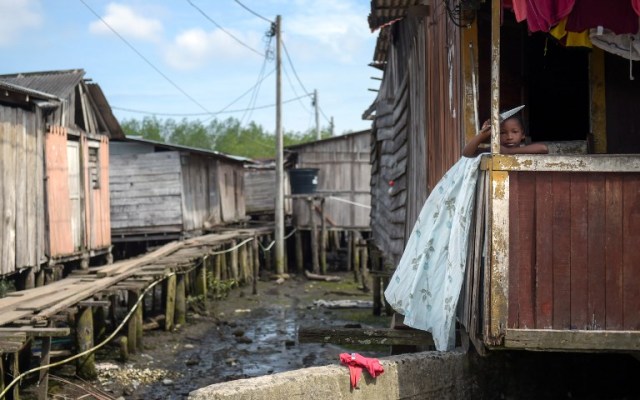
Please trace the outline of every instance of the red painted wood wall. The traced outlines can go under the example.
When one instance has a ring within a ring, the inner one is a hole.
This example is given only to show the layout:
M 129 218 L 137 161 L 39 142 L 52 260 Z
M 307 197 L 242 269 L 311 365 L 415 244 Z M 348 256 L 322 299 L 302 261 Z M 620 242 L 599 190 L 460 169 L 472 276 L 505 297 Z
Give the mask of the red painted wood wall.
M 509 328 L 532 329 L 640 330 L 640 173 L 511 172 L 509 176 L 510 193 L 509 284 Z

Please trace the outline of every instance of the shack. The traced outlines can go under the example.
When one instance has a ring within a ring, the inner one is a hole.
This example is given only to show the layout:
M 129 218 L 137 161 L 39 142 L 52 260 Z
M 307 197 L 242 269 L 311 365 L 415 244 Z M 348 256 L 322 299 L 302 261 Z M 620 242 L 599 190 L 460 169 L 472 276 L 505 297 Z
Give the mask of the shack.
M 30 287 L 43 284 L 55 274 L 50 274 L 56 265 L 70 265 L 72 269 L 78 261 L 81 268 L 87 268 L 93 258 L 101 257 L 100 263 L 109 262 L 111 258 L 109 207 L 108 148 L 110 138 L 124 137 L 99 86 L 84 79 L 85 71 L 71 70 L 0 75 L 0 85 L 4 94 L 0 98 L 2 184 L 0 188 L 2 201 L 2 220 L 0 258 L 0 275 L 4 277 L 22 272 L 17 287 Z
M 470 1 L 407 1 L 375 0 L 371 2 L 370 27 L 380 31 L 372 65 L 384 72 L 376 101 L 365 114 L 373 118 L 371 235 L 390 266 L 396 266 L 424 200 L 447 170 L 459 159 L 464 143 L 477 132 L 482 120 L 491 119 L 493 126 L 499 126 L 499 112 L 524 103 L 524 124 L 533 141 L 559 142 L 582 141 L 578 154 L 518 155 L 500 154 L 499 132 L 494 129 L 489 153 L 481 162 L 465 279 L 459 298 L 457 323 L 480 354 L 495 349 L 517 349 L 563 351 L 639 351 L 640 347 L 640 255 L 635 249 L 640 245 L 640 88 L 638 64 L 630 46 L 638 31 L 638 15 L 629 1 L 616 1 L 612 12 L 600 12 L 599 7 L 612 7 L 608 2 L 576 2 L 549 21 L 539 21 L 535 2 Z M 615 54 L 596 45 L 601 35 L 613 33 L 620 43 L 628 43 L 627 49 Z M 587 38 L 574 48 L 578 32 Z
M 246 221 L 245 205 L 244 166 L 246 158 L 232 156 L 217 152 L 184 146 L 164 143 L 140 138 L 129 137 L 125 140 L 112 143 L 110 150 L 111 231 L 113 243 L 160 240 L 172 240 L 198 234 L 225 225 Z
M 268 161 L 255 161 L 245 164 L 245 171 L 244 175 L 246 196 L 245 201 L 246 214 L 255 219 L 274 218 L 275 211 L 276 185 L 276 179 L 275 162 L 272 160 Z M 283 178 L 284 196 L 290 196 L 290 187 L 288 174 L 284 174 Z M 284 215 L 291 215 L 291 199 L 285 199 L 284 204 Z
M 338 250 L 343 243 L 349 245 L 348 268 L 352 267 L 355 252 L 361 250 L 355 245 L 364 246 L 364 240 L 368 237 L 370 229 L 369 215 L 371 206 L 371 196 L 369 187 L 371 178 L 370 154 L 371 142 L 371 130 L 365 130 L 286 147 L 289 180 L 291 185 L 292 211 L 292 225 L 298 232 L 308 232 L 312 256 L 311 261 L 314 272 L 327 272 L 326 249 Z M 300 238 L 296 238 L 299 248 Z

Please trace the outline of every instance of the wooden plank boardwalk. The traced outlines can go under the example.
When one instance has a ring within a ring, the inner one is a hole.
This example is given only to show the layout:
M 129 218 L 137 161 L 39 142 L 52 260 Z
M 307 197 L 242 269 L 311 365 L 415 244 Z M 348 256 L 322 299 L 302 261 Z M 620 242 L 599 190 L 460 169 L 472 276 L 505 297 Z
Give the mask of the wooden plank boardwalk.
M 88 325 L 85 321 L 86 311 L 94 308 L 109 309 L 110 318 L 115 319 L 116 295 L 125 292 L 130 312 L 136 304 L 135 300 L 151 286 L 163 281 L 163 309 L 158 311 L 163 316 L 165 329 L 171 329 L 179 320 L 181 311 L 184 319 L 184 302 L 190 288 L 195 291 L 194 295 L 206 295 L 207 274 L 213 274 L 214 279 L 233 279 L 241 283 L 254 282 L 259 268 L 260 255 L 257 242 L 273 234 L 273 226 L 264 226 L 252 228 L 233 229 L 169 243 L 138 257 L 119 261 L 113 264 L 74 271 L 67 277 L 43 286 L 11 293 L 0 299 L 0 353 L 17 360 L 21 351 L 30 351 L 28 344 L 35 337 L 43 338 L 45 349 L 53 336 L 75 336 L 76 348 L 81 349 L 93 347 L 94 320 L 90 318 Z M 142 306 L 138 308 L 127 322 L 129 328 L 123 330 L 129 351 L 135 352 L 142 340 Z M 49 361 L 48 354 L 42 354 L 41 365 L 47 365 Z M 69 315 L 75 315 L 75 326 L 68 327 Z M 46 382 L 42 394 L 39 398 L 46 398 Z M 2 382 L 0 376 L 0 388 L 4 388 L 8 382 Z M 17 376 L 19 371 L 12 369 L 12 375 Z M 191 280 L 191 285 L 185 285 L 185 276 L 187 281 Z M 112 327 L 118 322 L 111 320 Z M 81 363 L 86 367 L 86 359 Z M 12 390 L 18 391 L 16 384 Z

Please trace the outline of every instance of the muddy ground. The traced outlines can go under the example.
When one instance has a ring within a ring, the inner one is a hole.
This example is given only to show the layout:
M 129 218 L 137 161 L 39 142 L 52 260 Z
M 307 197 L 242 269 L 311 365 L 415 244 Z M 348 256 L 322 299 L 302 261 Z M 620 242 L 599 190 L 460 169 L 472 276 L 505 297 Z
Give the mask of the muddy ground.
M 144 350 L 133 355 L 127 363 L 119 362 L 117 348 L 109 345 L 97 356 L 98 380 L 87 384 L 73 378 L 74 368 L 70 366 L 54 370 L 51 374 L 101 392 L 108 398 L 143 399 L 184 399 L 190 391 L 215 383 L 276 373 L 299 368 L 339 363 L 339 353 L 347 351 L 356 351 L 366 356 L 377 357 L 389 355 L 388 347 L 347 349 L 332 345 L 297 343 L 298 326 L 329 325 L 344 326 L 352 325 L 389 327 L 389 317 L 374 317 L 370 308 L 333 309 L 314 305 L 315 300 L 352 300 L 371 301 L 371 294 L 363 292 L 353 280 L 353 275 L 340 273 L 341 282 L 310 281 L 303 277 L 293 276 L 281 283 L 271 280 L 263 280 L 258 283 L 258 294 L 253 296 L 251 287 L 233 288 L 223 300 L 209 300 L 205 311 L 199 302 L 193 301 L 187 324 L 170 333 L 158 330 L 144 332 Z M 53 399 L 68 399 L 79 398 L 88 393 L 68 383 L 58 383 L 52 380 L 50 391 Z

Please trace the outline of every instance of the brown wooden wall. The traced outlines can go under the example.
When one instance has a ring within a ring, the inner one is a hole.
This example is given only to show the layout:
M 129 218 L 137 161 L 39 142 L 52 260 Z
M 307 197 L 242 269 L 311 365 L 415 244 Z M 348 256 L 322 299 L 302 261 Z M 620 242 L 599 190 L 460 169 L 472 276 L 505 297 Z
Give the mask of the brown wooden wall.
M 83 157 L 85 210 L 88 210 L 85 219 L 85 235 L 84 244 L 89 249 L 100 249 L 105 248 L 111 245 L 110 203 L 109 180 L 109 140 L 107 136 L 101 136 L 99 141 L 98 156 L 100 170 L 99 175 L 100 185 L 96 188 L 92 187 L 91 180 L 91 174 L 87 160 L 89 159 L 89 147 L 88 140 L 84 134 L 81 138 Z
M 510 328 L 632 330 L 640 329 L 640 194 L 640 173 L 511 172 L 509 176 L 510 264 L 509 283 L 509 309 L 508 324 Z
M 15 107 L 0 106 L 0 214 L 1 218 L 0 237 L 0 276 L 7 275 L 27 266 L 37 267 L 44 257 L 44 202 L 43 175 L 43 134 L 39 119 L 39 111 L 30 111 Z

